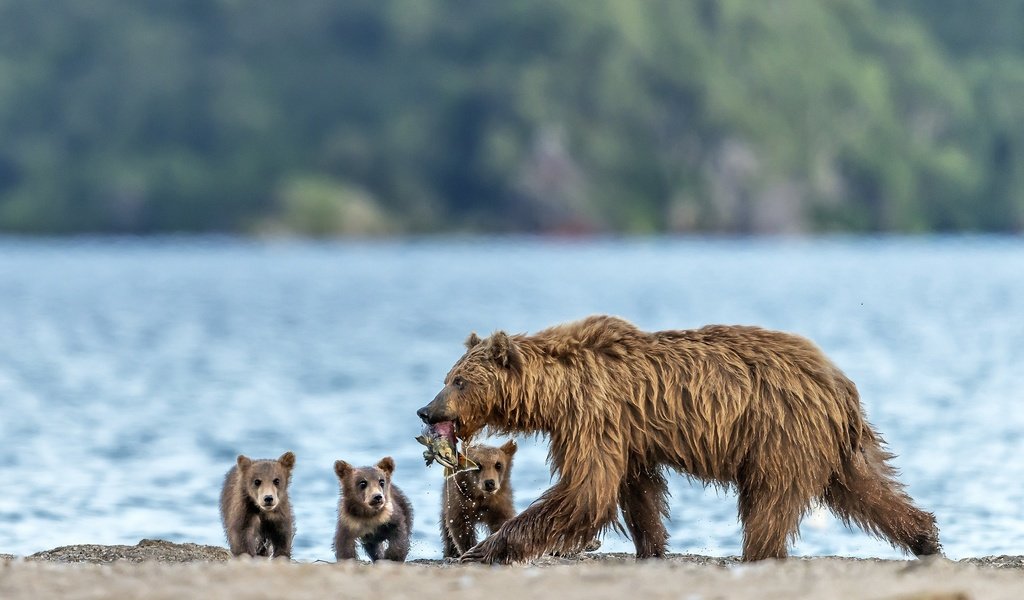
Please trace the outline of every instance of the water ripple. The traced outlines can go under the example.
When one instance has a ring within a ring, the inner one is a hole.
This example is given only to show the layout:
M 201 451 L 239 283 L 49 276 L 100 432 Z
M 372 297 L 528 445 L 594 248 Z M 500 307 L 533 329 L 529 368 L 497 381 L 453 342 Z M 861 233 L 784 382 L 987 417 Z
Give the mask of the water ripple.
M 239 453 L 272 458 L 289 448 L 299 454 L 292 491 L 298 522 L 295 556 L 302 559 L 330 558 L 338 488 L 330 466 L 337 457 L 365 465 L 389 453 L 398 460 L 397 480 L 417 509 L 412 557 L 436 557 L 440 474 L 422 467 L 414 410 L 433 397 L 469 331 L 529 331 L 596 312 L 623 315 L 647 329 L 693 327 L 712 322 L 751 323 L 797 332 L 816 340 L 858 384 L 870 417 L 890 442 L 912 496 L 938 515 L 947 551 L 954 557 L 1020 551 L 1011 542 L 1024 534 L 1019 512 L 1024 496 L 1024 417 L 1018 374 L 1024 361 L 1024 245 L 1017 239 L 718 241 L 639 240 L 562 243 L 518 239 L 326 244 L 264 244 L 226 239 L 104 240 L 0 240 L 0 466 L 10 484 L 0 500 L 0 551 L 22 554 L 69 543 L 133 543 L 144 537 L 223 544 L 216 501 L 223 476 Z M 741 548 L 734 496 L 672 476 L 672 550 L 735 555 Z M 795 553 L 895 556 L 889 546 L 816 513 L 805 525 Z M 543 441 L 523 439 L 515 473 L 517 505 L 523 508 L 550 484 Z M 604 548 L 628 551 L 630 542 L 611 535 Z

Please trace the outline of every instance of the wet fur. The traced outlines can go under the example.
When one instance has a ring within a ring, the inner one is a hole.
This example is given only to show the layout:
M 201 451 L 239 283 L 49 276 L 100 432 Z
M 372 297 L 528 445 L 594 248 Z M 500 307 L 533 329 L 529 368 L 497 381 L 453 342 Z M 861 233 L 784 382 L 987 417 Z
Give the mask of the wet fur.
M 499 447 L 479 445 L 466 447 L 466 455 L 482 468 L 478 471 L 463 471 L 445 480 L 443 489 L 441 519 L 441 533 L 444 558 L 458 557 L 477 544 L 476 526 L 483 523 L 492 534 L 515 515 L 511 474 L 513 460 L 517 447 L 513 440 Z M 487 492 L 482 485 L 489 479 L 494 480 L 497 486 L 495 491 Z M 500 471 L 496 470 L 498 463 L 502 467 Z
M 375 562 L 380 559 L 403 562 L 408 554 L 413 515 L 411 504 L 399 488 L 390 482 L 395 466 L 391 457 L 386 457 L 372 467 L 354 467 L 343 461 L 336 461 L 335 470 L 340 486 L 338 517 L 334 542 L 336 560 L 356 559 L 356 542 L 362 546 L 369 559 Z M 377 509 L 369 504 L 369 496 L 375 492 L 381 492 L 384 498 L 383 505 Z M 367 489 L 361 490 L 357 484 L 364 479 L 369 482 Z M 377 482 L 382 478 L 386 484 L 381 488 Z
M 463 556 L 463 560 L 497 563 L 521 562 L 549 552 L 580 547 L 608 527 L 623 528 L 615 519 L 619 508 L 639 559 L 664 556 L 669 536 L 661 520 L 669 514 L 664 467 L 737 491 L 743 531 L 743 558 L 749 560 L 785 557 L 802 518 L 814 501 L 822 502 L 843 519 L 917 555 L 937 554 L 940 548 L 934 515 L 916 508 L 896 476 L 881 437 L 866 420 L 855 385 L 808 340 L 791 334 L 743 326 L 709 326 L 694 330 L 646 332 L 619 318 L 599 316 L 546 329 L 532 336 L 496 333 L 485 340 L 473 335 L 467 340 L 467 352 L 449 372 L 444 390 L 419 413 L 428 422 L 457 419 L 460 437 L 470 438 L 484 427 L 495 433 L 544 433 L 550 438 L 550 462 L 560 480 L 529 507 Z
M 222 522 L 231 553 L 236 556 L 245 554 L 252 556 L 290 557 L 295 528 L 294 518 L 288 497 L 288 487 L 295 458 L 293 453 L 287 452 L 276 460 L 252 460 L 244 456 L 239 456 L 235 464 L 226 475 L 221 495 L 220 506 Z M 259 508 L 260 500 L 252 483 L 257 477 L 263 482 L 271 482 L 278 477 L 282 483 L 274 491 L 277 498 L 276 507 L 271 511 Z

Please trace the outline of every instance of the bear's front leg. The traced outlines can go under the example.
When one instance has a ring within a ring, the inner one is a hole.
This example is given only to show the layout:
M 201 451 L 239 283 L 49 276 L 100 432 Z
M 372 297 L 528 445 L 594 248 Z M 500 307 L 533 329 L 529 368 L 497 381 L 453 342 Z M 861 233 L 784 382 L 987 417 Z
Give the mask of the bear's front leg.
M 257 519 L 250 523 L 245 530 L 244 537 L 245 553 L 253 557 L 263 556 L 267 556 L 266 545 L 266 540 L 262 537 L 261 522 Z
M 379 541 L 369 538 L 364 538 L 361 543 L 362 546 L 367 556 L 371 562 L 375 562 L 379 560 L 381 556 L 380 547 L 381 545 Z
M 245 554 L 255 556 L 254 549 L 250 545 L 250 537 L 253 535 L 250 528 L 234 527 L 227 530 L 227 539 L 232 556 L 239 556 Z
M 455 557 L 467 551 L 478 543 L 474 523 L 468 515 L 460 514 L 454 519 L 452 519 L 447 532 L 456 551 Z
M 572 481 L 562 480 L 524 511 L 501 526 L 498 531 L 460 556 L 460 562 L 477 562 L 493 564 L 507 564 L 523 562 L 554 552 L 568 552 L 585 546 L 615 519 L 617 507 L 615 494 L 600 484 L 599 477 Z M 617 491 L 617 482 L 610 488 Z
M 501 535 L 500 530 L 468 550 L 459 557 L 459 562 L 463 563 L 508 564 L 525 561 L 543 554 L 543 551 L 530 557 L 522 556 L 523 552 L 510 552 L 507 538 Z
M 269 528 L 266 530 L 265 534 L 273 548 L 272 558 L 282 557 L 290 559 L 291 554 L 292 534 L 291 527 L 286 524 L 278 524 L 278 526 Z
M 356 559 L 356 543 L 357 539 L 352 535 L 346 527 L 339 526 L 335 539 L 334 546 L 335 550 L 336 560 Z
M 387 540 L 387 548 L 383 554 L 383 559 L 400 562 L 405 561 L 410 549 L 409 538 L 409 534 L 406 528 L 402 527 L 397 527 L 389 536 Z

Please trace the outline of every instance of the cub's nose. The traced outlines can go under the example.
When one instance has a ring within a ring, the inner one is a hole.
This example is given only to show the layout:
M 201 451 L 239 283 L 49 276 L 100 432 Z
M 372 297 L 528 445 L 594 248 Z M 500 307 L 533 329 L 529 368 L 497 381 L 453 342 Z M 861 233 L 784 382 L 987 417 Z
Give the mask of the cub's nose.
M 497 488 L 495 480 L 489 479 L 484 481 L 484 489 L 487 491 L 493 491 Z
M 417 416 L 426 424 L 430 424 L 428 409 L 428 406 L 425 406 L 416 411 Z
M 384 498 L 382 494 L 378 493 L 379 494 L 375 494 L 371 497 L 370 504 L 375 505 L 383 503 Z
M 265 495 L 263 499 L 264 504 L 268 506 L 273 504 L 274 502 L 274 497 L 271 495 Z

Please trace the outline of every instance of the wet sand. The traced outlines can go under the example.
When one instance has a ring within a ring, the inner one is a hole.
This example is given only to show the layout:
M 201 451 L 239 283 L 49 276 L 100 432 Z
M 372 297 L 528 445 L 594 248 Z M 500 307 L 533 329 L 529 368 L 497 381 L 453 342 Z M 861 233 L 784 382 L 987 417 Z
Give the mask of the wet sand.
M 145 540 L 136 546 L 66 546 L 19 559 L 0 554 L 0 598 L 145 598 L 181 600 L 185 598 L 365 598 L 433 600 L 450 599 L 496 600 L 546 597 L 561 600 L 608 598 L 758 599 L 837 598 L 940 600 L 1024 597 L 1024 556 L 985 557 L 960 560 L 898 561 L 868 560 L 830 557 L 742 564 L 735 559 L 674 554 L 666 560 L 638 563 L 624 554 L 591 554 L 578 559 L 546 558 L 530 566 L 492 567 L 420 560 L 401 565 L 386 563 L 306 563 L 228 558 L 227 551 L 218 547 Z

